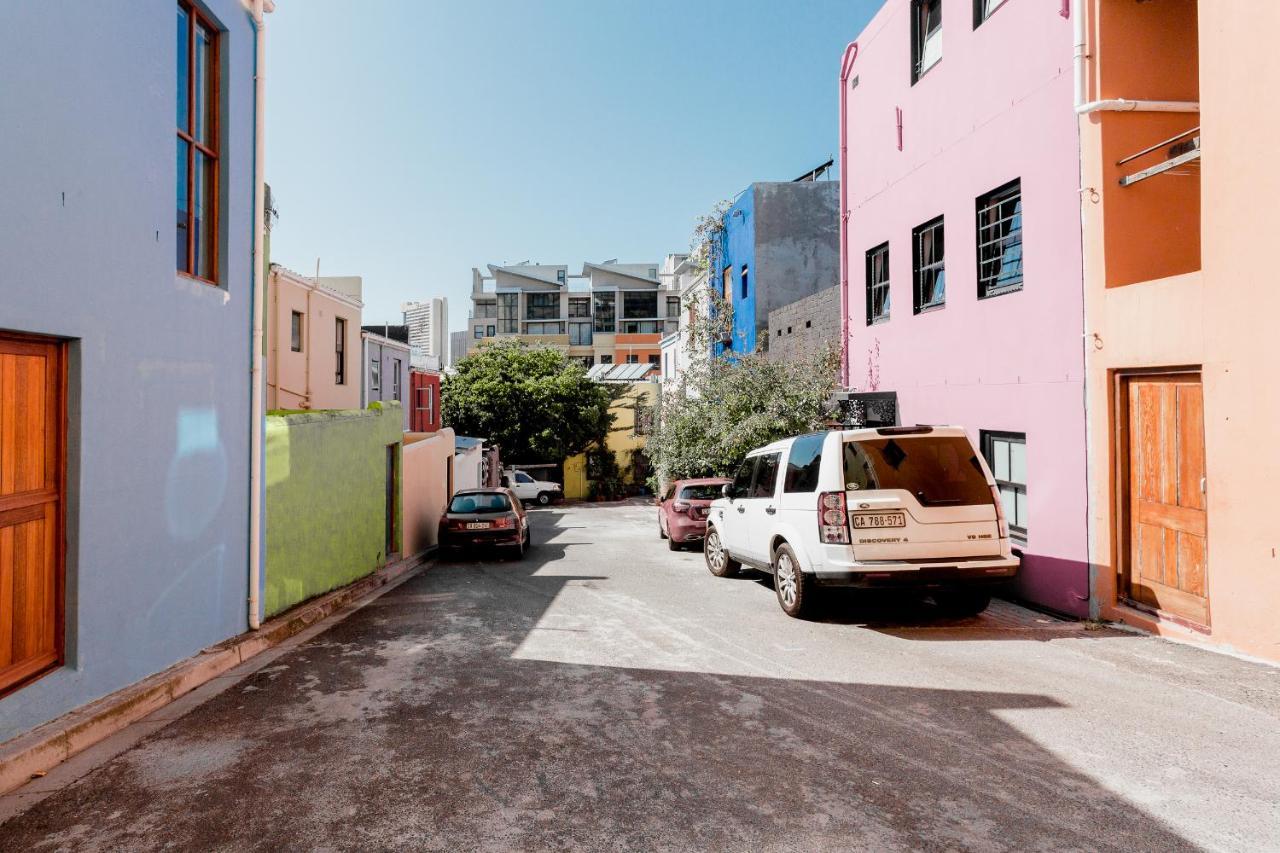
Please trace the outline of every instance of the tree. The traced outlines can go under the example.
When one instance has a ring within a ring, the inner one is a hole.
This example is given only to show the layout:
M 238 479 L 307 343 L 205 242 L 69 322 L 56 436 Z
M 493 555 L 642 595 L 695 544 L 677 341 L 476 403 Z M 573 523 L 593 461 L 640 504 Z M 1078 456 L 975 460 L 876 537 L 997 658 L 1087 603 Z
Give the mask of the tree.
M 505 459 L 526 464 L 557 463 L 604 441 L 614 419 L 609 411 L 616 390 L 588 379 L 582 366 L 557 350 L 547 347 L 532 347 L 518 341 L 505 341 L 488 345 L 458 362 L 456 372 L 442 380 L 442 422 L 460 434 L 481 437 L 500 444 Z
M 652 463 L 655 487 L 677 479 L 706 476 L 730 476 L 748 451 L 778 439 L 823 428 L 829 400 L 838 383 L 839 351 L 834 345 L 790 361 L 770 360 L 764 352 L 734 353 L 724 346 L 733 329 L 733 306 L 711 285 L 704 305 L 689 305 L 698 309 L 687 329 L 684 344 L 691 357 L 678 385 L 660 395 L 655 406 L 655 428 L 644 450 Z M 698 218 L 690 252 L 706 270 L 718 249 L 726 203 L 721 202 L 710 215 Z

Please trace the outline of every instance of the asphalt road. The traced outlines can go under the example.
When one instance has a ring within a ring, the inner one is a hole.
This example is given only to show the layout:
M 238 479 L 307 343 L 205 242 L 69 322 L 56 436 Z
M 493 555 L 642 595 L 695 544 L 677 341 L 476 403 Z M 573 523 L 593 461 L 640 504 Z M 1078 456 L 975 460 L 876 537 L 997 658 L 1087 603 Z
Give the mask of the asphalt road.
M 1062 622 L 1001 602 L 977 619 L 941 623 L 928 607 L 846 594 L 829 596 L 818 621 L 785 618 L 762 578 L 718 580 L 704 570 L 700 553 L 670 554 L 658 537 L 652 508 L 629 505 L 568 507 L 533 512 L 535 547 L 523 562 L 480 561 L 437 564 L 191 707 L 151 722 L 135 745 L 53 793 L 22 792 L 34 804 L 0 827 L 0 850 L 95 849 L 329 849 L 1087 850 L 1280 849 L 1280 670 L 1154 639 Z

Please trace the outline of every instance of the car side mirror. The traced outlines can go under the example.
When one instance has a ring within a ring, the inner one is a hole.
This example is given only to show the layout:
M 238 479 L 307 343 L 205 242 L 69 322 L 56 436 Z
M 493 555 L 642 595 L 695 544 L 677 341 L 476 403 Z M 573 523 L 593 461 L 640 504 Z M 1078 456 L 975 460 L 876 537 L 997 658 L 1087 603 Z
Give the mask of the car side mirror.
M 723 496 L 731 501 L 733 500 L 736 495 L 735 485 L 731 483 L 723 484 L 721 491 Z

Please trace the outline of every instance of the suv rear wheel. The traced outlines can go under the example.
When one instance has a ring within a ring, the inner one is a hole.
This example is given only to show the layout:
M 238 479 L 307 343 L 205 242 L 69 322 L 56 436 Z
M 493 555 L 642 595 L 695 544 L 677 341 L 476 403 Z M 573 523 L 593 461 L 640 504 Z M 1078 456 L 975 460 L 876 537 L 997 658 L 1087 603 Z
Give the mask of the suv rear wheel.
M 789 544 L 783 542 L 775 552 L 773 563 L 774 585 L 779 604 L 786 615 L 796 618 L 803 618 L 812 609 L 813 589 L 812 577 L 802 571 L 798 560 Z
M 731 558 L 721 539 L 720 533 L 713 526 L 708 526 L 704 547 L 704 559 L 709 572 L 718 577 L 733 577 L 737 575 L 741 567 L 739 562 Z

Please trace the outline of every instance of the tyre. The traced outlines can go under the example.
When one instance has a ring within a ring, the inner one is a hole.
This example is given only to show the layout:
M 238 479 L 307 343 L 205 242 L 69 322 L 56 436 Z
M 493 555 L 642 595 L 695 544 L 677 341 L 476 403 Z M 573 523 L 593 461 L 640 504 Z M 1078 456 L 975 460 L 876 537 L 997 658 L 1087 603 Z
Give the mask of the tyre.
M 667 541 L 668 549 L 671 551 L 678 551 L 683 550 L 683 546 L 672 538 L 668 536 Z
M 658 525 L 660 539 L 668 539 L 668 536 L 663 524 L 662 519 L 660 514 Z
M 530 543 L 530 534 L 527 527 L 522 537 L 516 545 L 512 546 L 510 556 L 516 560 L 522 560 L 526 554 Z
M 551 495 L 547 492 L 539 492 L 536 499 L 537 503 L 541 506 L 549 505 L 551 501 Z
M 704 548 L 704 559 L 709 572 L 718 577 L 733 577 L 737 575 L 741 567 L 740 563 L 732 558 L 724 547 L 718 531 L 712 527 L 708 527 Z
M 974 616 L 984 611 L 990 605 L 991 595 L 988 591 L 969 589 L 958 589 L 935 593 L 933 599 L 938 608 L 945 616 L 957 618 Z
M 773 561 L 774 587 L 778 602 L 784 613 L 794 618 L 803 618 L 813 609 L 814 587 L 812 576 L 802 571 L 800 564 L 790 545 L 784 542 L 776 550 Z

